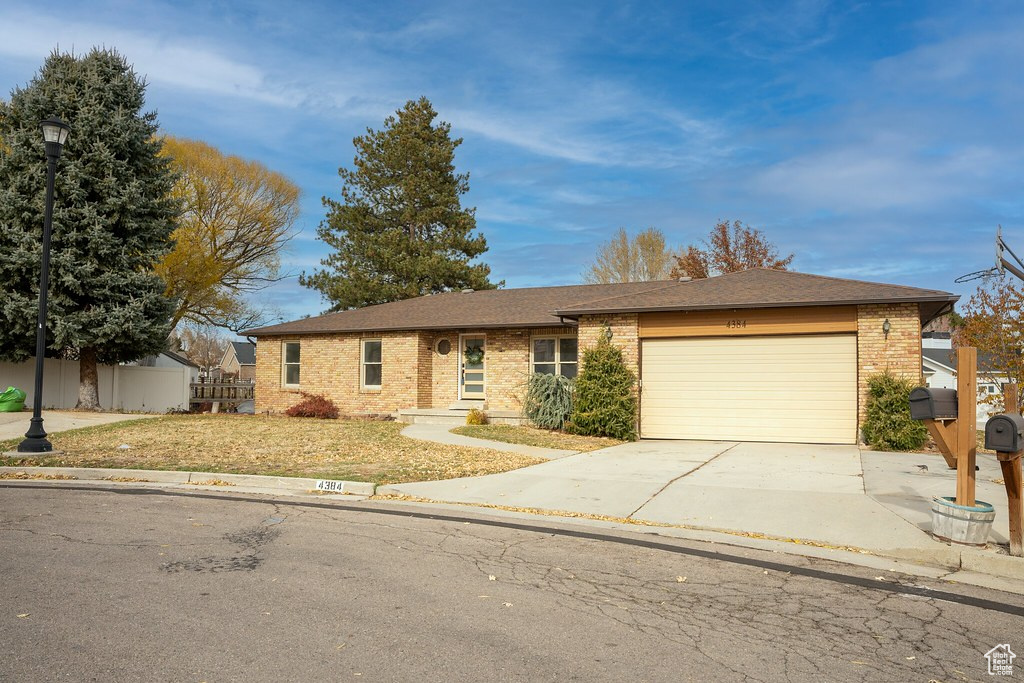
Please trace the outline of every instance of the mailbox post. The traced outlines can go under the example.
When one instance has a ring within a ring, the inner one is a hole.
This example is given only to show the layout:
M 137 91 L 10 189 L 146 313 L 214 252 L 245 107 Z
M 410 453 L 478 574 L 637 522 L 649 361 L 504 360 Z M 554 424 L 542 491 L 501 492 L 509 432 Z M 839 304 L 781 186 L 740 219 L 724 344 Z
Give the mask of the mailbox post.
M 975 496 L 976 484 L 975 472 L 977 445 L 977 386 L 976 382 L 977 352 L 975 348 L 962 347 L 957 350 L 957 390 L 918 388 L 911 395 L 911 416 L 924 422 L 949 467 L 957 470 L 955 497 L 935 497 L 932 502 L 933 522 L 933 534 L 947 540 L 975 545 L 984 545 L 995 512 L 989 504 L 977 501 Z
M 1024 451 L 1018 449 L 1013 452 L 1003 452 L 996 448 L 1008 501 L 1009 547 L 1011 556 L 1024 557 L 1024 499 L 1022 499 L 1022 466 L 1021 457 Z M 1024 425 L 1024 419 L 1020 417 L 1018 387 L 1017 383 L 1003 384 L 1004 408 L 1007 414 L 998 416 L 1011 418 L 1011 424 L 1000 422 L 1004 429 L 1017 428 L 1018 441 L 1007 445 L 1020 447 L 1020 427 Z M 986 448 L 993 448 L 989 444 L 989 428 L 987 424 L 986 429 Z M 993 425 L 993 432 L 997 428 Z

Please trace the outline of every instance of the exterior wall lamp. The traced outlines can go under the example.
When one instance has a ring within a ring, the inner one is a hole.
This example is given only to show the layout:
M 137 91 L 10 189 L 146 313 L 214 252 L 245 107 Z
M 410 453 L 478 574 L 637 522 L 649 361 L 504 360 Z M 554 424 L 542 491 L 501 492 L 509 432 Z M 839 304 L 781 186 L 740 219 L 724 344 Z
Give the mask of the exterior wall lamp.
M 891 323 L 887 317 L 882 324 L 882 330 L 886 341 L 891 330 Z

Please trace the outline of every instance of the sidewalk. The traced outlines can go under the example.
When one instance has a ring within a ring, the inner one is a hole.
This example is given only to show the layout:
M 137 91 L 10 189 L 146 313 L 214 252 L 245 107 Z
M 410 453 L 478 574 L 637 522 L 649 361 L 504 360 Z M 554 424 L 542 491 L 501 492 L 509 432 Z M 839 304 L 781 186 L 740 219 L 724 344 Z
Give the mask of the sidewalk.
M 42 415 L 45 430 L 48 434 L 91 426 L 106 424 L 129 420 L 159 417 L 155 414 L 129 414 L 76 411 L 61 411 L 43 410 Z M 11 413 L 0 413 L 0 441 L 23 437 L 28 430 L 32 414 L 31 410 Z

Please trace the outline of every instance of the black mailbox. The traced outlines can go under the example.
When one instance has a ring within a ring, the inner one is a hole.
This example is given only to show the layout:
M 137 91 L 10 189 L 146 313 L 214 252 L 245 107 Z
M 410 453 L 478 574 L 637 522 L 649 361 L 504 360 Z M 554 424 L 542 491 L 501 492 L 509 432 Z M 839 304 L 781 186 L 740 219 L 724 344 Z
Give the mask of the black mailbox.
M 909 397 L 911 417 L 916 420 L 956 418 L 958 413 L 957 392 L 953 389 L 919 387 L 912 390 Z
M 1003 453 L 1013 453 L 1024 449 L 1024 417 L 1014 413 L 1004 413 L 990 418 L 985 427 L 985 448 Z

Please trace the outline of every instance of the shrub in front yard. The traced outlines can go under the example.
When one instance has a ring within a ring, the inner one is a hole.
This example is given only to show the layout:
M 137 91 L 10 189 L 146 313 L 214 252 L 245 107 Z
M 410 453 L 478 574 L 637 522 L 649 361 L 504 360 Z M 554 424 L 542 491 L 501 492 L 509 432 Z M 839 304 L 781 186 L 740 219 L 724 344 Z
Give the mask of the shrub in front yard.
M 895 376 L 888 372 L 870 376 L 867 381 L 869 389 L 866 410 L 866 417 L 862 429 L 865 442 L 874 448 L 882 450 L 905 451 L 920 449 L 928 439 L 927 429 L 923 423 L 910 417 L 909 394 L 916 385 L 912 380 Z
M 622 440 L 636 440 L 637 398 L 633 391 L 636 380 L 635 374 L 624 364 L 621 349 L 612 345 L 607 336 L 601 335 L 596 346 L 585 351 L 583 355 L 582 369 L 575 382 L 574 409 L 565 429 L 571 433 L 589 436 L 606 436 Z
M 488 424 L 488 418 L 485 412 L 482 410 L 474 408 L 467 413 L 466 422 L 467 425 L 474 426 L 484 425 Z
M 534 373 L 527 380 L 526 393 L 523 403 L 523 414 L 536 426 L 547 429 L 561 430 L 569 419 L 573 409 L 573 381 L 561 375 Z
M 324 419 L 337 419 L 339 415 L 339 411 L 333 402 L 323 396 L 310 394 L 302 392 L 303 400 L 285 411 L 286 415 L 292 417 L 310 417 Z

